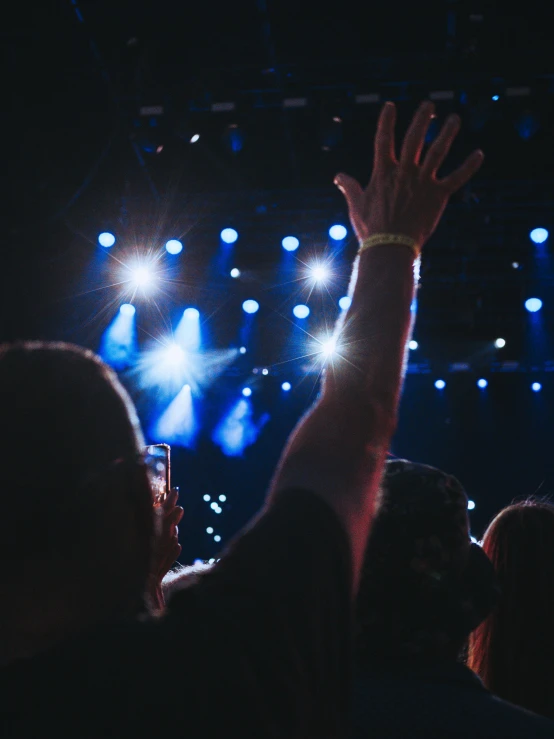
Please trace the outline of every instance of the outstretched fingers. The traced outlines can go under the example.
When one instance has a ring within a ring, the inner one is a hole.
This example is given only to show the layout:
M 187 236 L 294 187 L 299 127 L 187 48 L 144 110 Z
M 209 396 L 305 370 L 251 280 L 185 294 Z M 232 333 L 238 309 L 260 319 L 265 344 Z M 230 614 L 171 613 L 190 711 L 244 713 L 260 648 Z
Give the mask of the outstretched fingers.
M 432 118 L 434 114 L 434 104 L 429 101 L 424 101 L 419 107 L 412 120 L 404 139 L 401 152 L 400 163 L 402 167 L 410 167 L 419 163 L 420 156 L 425 142 L 425 138 Z
M 441 180 L 439 180 L 439 184 L 451 194 L 455 192 L 465 185 L 474 175 L 478 171 L 482 164 L 485 156 L 481 150 L 476 150 L 468 157 L 462 165 L 449 175 Z
M 393 102 L 387 101 L 381 110 L 378 121 L 374 144 L 374 168 L 377 169 L 385 167 L 396 162 L 395 145 L 395 136 L 396 108 Z
M 449 152 L 453 142 L 460 129 L 460 118 L 455 114 L 448 117 L 440 132 L 429 149 L 424 159 L 422 167 L 422 174 L 425 176 L 434 176 L 444 161 Z

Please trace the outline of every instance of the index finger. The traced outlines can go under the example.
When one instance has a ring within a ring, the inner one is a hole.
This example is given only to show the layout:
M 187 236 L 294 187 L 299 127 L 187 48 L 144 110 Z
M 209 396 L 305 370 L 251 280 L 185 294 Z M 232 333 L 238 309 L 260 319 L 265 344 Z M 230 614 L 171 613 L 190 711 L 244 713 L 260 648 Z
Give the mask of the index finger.
M 406 134 L 402 146 L 400 162 L 405 167 L 418 164 L 425 140 L 426 135 L 434 112 L 434 104 L 429 101 L 424 101 L 419 107 L 414 116 Z
M 387 164 L 396 163 L 395 145 L 394 138 L 396 115 L 396 108 L 393 102 L 387 101 L 381 110 L 378 121 L 374 144 L 374 168 L 381 168 Z

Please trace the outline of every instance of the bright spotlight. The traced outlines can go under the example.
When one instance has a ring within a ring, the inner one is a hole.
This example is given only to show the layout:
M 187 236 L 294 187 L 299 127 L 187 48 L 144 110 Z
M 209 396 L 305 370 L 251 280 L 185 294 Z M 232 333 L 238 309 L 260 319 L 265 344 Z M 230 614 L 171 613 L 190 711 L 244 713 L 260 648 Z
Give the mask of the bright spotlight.
M 318 341 L 318 345 L 319 351 L 322 356 L 326 359 L 330 358 L 336 352 L 337 348 L 337 336 L 329 336 Z
M 537 392 L 541 391 L 542 387 L 541 383 L 537 382 L 533 382 L 531 386 L 531 388 L 533 392 Z
M 257 301 L 252 299 L 248 299 L 243 302 L 242 307 L 244 312 L 248 314 L 255 314 L 259 309 L 259 305 Z
M 339 307 L 341 310 L 346 311 L 350 308 L 352 301 L 352 299 L 348 296 L 344 296 L 339 299 Z
M 287 251 L 291 252 L 296 250 L 299 246 L 299 241 L 296 237 L 292 236 L 287 236 L 282 239 L 282 247 Z
M 222 502 L 226 502 L 226 495 L 222 494 L 223 495 L 219 495 L 219 501 Z
M 436 389 L 441 390 L 442 390 L 446 387 L 446 383 L 444 380 L 440 379 L 437 379 L 434 384 Z
M 488 386 L 488 382 L 486 379 L 482 378 L 481 378 L 477 381 L 477 385 L 480 389 L 484 389 Z
M 236 278 L 240 277 L 240 270 L 237 268 L 233 268 L 232 270 L 231 268 L 230 275 L 231 277 L 236 279 Z
M 195 134 L 191 137 L 190 142 L 191 144 L 195 143 L 200 139 L 200 135 L 199 134 Z
M 347 234 L 347 230 L 345 226 L 340 224 L 336 224 L 331 226 L 329 230 L 329 236 L 334 240 L 339 241 L 344 239 Z
M 310 310 L 308 306 L 302 304 L 298 304 L 293 309 L 293 314 L 296 318 L 300 319 L 304 319 L 308 317 L 310 313 Z
M 533 297 L 526 300 L 525 303 L 525 307 L 528 312 L 534 313 L 539 311 L 542 307 L 542 301 L 538 298 Z
M 206 529 L 206 533 L 210 535 L 213 534 L 213 527 L 207 527 Z
M 153 281 L 153 276 L 149 269 L 145 266 L 141 266 L 131 270 L 131 275 L 133 281 L 137 287 L 146 287 L 150 285 Z
M 239 352 L 242 356 L 243 355 L 247 352 L 246 347 L 242 346 L 239 348 Z
M 205 494 L 203 497 L 203 499 L 205 502 L 209 502 L 211 500 L 211 496 L 209 494 Z
M 470 510 L 474 510 L 476 506 L 475 502 L 472 500 L 468 500 L 467 505 L 467 509 Z
M 499 100 L 499 96 L 500 95 L 496 94 L 492 96 L 492 101 L 496 101 L 495 102 Z
M 183 247 L 182 242 L 176 239 L 171 239 L 166 242 L 165 248 L 167 252 L 172 255 L 177 255 L 182 251 Z
M 210 504 L 210 508 L 215 511 L 219 506 L 218 505 L 215 501 Z
M 112 233 L 108 232 L 103 232 L 98 235 L 98 241 L 99 245 L 105 248 L 108 248 L 114 245 L 115 241 L 115 237 Z
M 215 535 L 214 537 L 214 541 L 218 543 L 221 542 L 221 536 L 219 535 Z
M 266 368 L 263 368 L 262 371 L 262 375 L 264 376 L 268 376 L 269 372 L 270 371 Z
M 242 391 L 242 395 L 245 397 L 249 397 L 252 395 L 252 391 L 251 388 L 247 387 L 244 387 Z
M 548 230 L 542 227 L 532 229 L 529 235 L 531 240 L 536 244 L 541 244 L 545 242 L 548 238 L 549 234 Z
M 329 278 L 330 274 L 328 267 L 323 264 L 319 263 L 311 266 L 310 269 L 310 274 L 314 281 L 318 283 L 323 283 Z
M 135 315 L 136 310 L 134 306 L 131 304 L 125 303 L 120 306 L 120 313 L 125 316 L 131 317 L 131 316 Z
M 164 358 L 168 364 L 173 365 L 177 365 L 181 363 L 185 358 L 185 353 L 183 349 L 177 344 L 173 343 L 168 346 L 167 347 L 164 352 Z
M 288 382 L 283 382 L 281 386 L 282 390 L 285 392 L 289 392 L 291 389 L 291 384 Z
M 512 268 L 518 270 L 520 266 L 519 262 L 515 261 L 511 264 Z
M 410 350 L 417 350 L 419 345 L 417 341 L 412 339 L 411 341 L 410 339 L 409 346 L 408 344 Z
M 183 316 L 188 320 L 198 320 L 200 316 L 199 310 L 193 307 L 190 307 L 184 310 Z
M 230 228 L 226 228 L 221 231 L 220 237 L 223 242 L 227 244 L 232 244 L 236 242 L 238 238 L 238 232 L 234 229 Z
M 506 342 L 504 338 L 500 338 L 500 337 L 496 339 L 494 343 L 494 346 L 499 349 L 503 348 L 506 346 Z

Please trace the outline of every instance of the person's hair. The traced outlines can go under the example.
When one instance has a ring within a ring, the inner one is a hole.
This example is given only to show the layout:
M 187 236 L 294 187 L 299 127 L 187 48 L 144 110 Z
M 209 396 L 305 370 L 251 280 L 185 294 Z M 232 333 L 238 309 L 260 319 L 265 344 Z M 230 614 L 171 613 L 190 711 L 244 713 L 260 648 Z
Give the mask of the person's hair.
M 153 522 L 151 495 L 145 470 L 138 460 L 144 444 L 134 406 L 111 370 L 90 352 L 68 344 L 31 342 L 0 346 L 0 446 L 3 462 L 0 490 L 2 513 L 0 520 L 0 572 L 3 594 L 0 618 L 3 642 L 18 633 L 35 632 L 37 641 L 48 641 L 48 630 L 55 631 L 56 620 L 68 630 L 81 627 L 80 621 L 98 621 L 135 608 L 144 590 L 150 559 Z
M 488 689 L 502 698 L 550 718 L 554 717 L 554 506 L 546 501 L 529 500 L 506 507 L 494 518 L 485 533 L 482 544 L 496 571 L 501 590 L 501 594 L 497 607 L 471 636 L 468 655 L 468 664 L 481 678 Z

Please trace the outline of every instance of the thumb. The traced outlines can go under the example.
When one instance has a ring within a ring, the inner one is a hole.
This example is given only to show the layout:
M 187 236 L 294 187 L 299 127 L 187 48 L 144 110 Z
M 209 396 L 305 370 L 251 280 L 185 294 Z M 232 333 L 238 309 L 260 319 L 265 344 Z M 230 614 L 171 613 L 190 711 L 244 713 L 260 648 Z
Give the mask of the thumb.
M 334 179 L 334 183 L 344 195 L 349 211 L 351 218 L 355 214 L 360 211 L 364 193 L 362 187 L 356 179 L 344 173 L 338 173 Z

